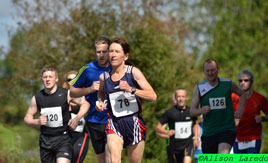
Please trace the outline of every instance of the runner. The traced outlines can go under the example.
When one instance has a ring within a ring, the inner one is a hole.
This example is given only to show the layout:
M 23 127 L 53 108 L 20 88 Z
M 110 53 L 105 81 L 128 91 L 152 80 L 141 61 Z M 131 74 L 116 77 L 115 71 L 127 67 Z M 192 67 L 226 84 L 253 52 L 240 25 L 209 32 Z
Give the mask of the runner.
M 188 101 L 187 91 L 181 88 L 176 90 L 174 94 L 175 96 L 175 105 L 169 109 L 167 109 L 160 119 L 158 124 L 156 128 L 157 135 L 162 138 L 170 139 L 170 142 L 167 151 L 172 153 L 172 157 L 168 157 L 169 161 L 169 163 L 173 163 L 175 162 L 180 163 L 184 162 L 185 163 L 191 163 L 191 156 L 193 153 L 193 141 L 198 141 L 195 139 L 193 140 L 193 128 L 196 128 L 198 124 L 196 122 L 197 118 L 195 117 L 191 117 L 190 114 L 190 108 L 186 105 L 187 99 Z M 168 122 L 169 130 L 167 130 L 162 126 Z M 174 159 L 174 155 L 175 157 L 177 159 Z M 195 137 L 197 137 L 197 132 L 196 135 Z
M 252 73 L 248 70 L 241 70 L 238 75 L 238 79 L 240 86 L 240 88 L 244 90 L 246 94 L 247 98 L 246 104 L 243 113 L 242 117 L 238 124 L 236 128 L 237 134 L 237 140 L 235 141 L 233 149 L 234 153 L 260 153 L 261 146 L 262 140 L 261 136 L 262 134 L 262 126 L 260 122 L 267 121 L 268 117 L 268 102 L 266 98 L 257 92 L 253 90 L 254 77 Z M 233 93 L 232 97 L 233 101 L 234 111 L 236 111 L 238 107 L 239 103 L 239 97 Z M 261 116 L 260 113 L 262 110 L 266 116 Z
M 204 62 L 203 67 L 204 74 L 205 74 L 207 79 L 202 82 L 198 83 L 194 90 L 191 108 L 190 111 L 192 116 L 198 116 L 203 114 L 203 134 L 201 138 L 202 144 L 202 149 L 203 153 L 230 153 L 230 150 L 234 142 L 236 136 L 235 127 L 234 116 L 239 119 L 242 115 L 244 106 L 246 101 L 246 96 L 243 90 L 238 87 L 232 80 L 220 78 L 218 77 L 219 67 L 216 61 L 212 59 L 209 59 Z M 234 114 L 233 112 L 232 101 L 231 96 L 232 92 L 238 94 L 240 97 L 239 107 Z M 201 104 L 201 109 L 198 109 L 199 104 Z
M 135 67 L 126 64 L 130 51 L 130 47 L 128 43 L 121 39 L 117 38 L 113 39 L 109 49 L 110 62 L 112 66 L 112 70 L 101 75 L 100 78 L 100 85 L 98 97 L 99 103 L 95 106 L 99 111 L 105 110 L 104 100 L 106 95 L 108 98 L 108 103 L 107 107 L 108 111 L 108 117 L 109 117 L 106 128 L 108 149 L 109 149 L 111 155 L 108 161 L 115 162 L 121 162 L 121 154 L 124 146 L 128 151 L 129 161 L 135 163 L 141 162 L 145 144 L 146 128 L 144 122 L 139 113 L 142 111 L 140 99 L 155 101 L 157 97 L 153 89 L 139 69 Z
M 200 117 L 200 123 L 199 121 L 198 126 L 199 127 L 195 128 L 194 132 L 197 133 L 197 137 L 192 138 L 195 140 L 198 140 L 194 142 L 198 144 L 194 144 L 195 151 L 194 155 L 195 161 L 195 163 L 198 163 L 198 154 L 204 154 L 202 153 L 201 142 L 202 144 L 201 139 L 202 134 L 203 126 L 202 128 L 203 124 L 203 117 L 202 115 L 198 116 Z
M 85 122 L 86 124 L 84 117 L 82 117 L 79 122 L 78 125 L 75 130 L 71 131 L 72 141 L 73 155 L 71 163 L 82 163 L 87 153 L 88 148 L 89 144 L 89 138 L 87 130 L 85 126 Z M 69 110 L 71 113 L 71 118 L 73 119 L 78 116 L 80 116 L 78 113 L 80 109 L 80 103 L 85 101 L 85 97 L 84 96 L 80 98 L 75 98 L 70 100 L 69 105 Z M 65 81 L 63 85 L 63 88 L 70 89 L 70 82 L 77 74 L 77 72 L 73 71 L 71 71 L 67 73 Z M 84 115 L 87 113 L 86 112 L 82 114 Z M 87 110 L 84 111 L 88 111 L 88 108 Z
M 34 96 L 33 96 L 29 107 L 24 119 L 25 124 L 32 127 L 36 126 L 40 126 L 41 133 L 39 138 L 40 152 L 41 161 L 44 163 L 50 163 L 54 162 L 61 163 L 70 163 L 72 156 L 72 152 L 71 137 L 69 131 L 69 127 L 74 130 L 77 126 L 80 119 L 79 115 L 75 118 L 70 120 L 69 105 L 70 98 L 68 94 L 68 90 L 57 86 L 58 78 L 57 72 L 54 68 L 50 67 L 44 67 L 41 74 L 41 78 L 44 88 Z M 84 103 L 81 102 L 80 110 L 78 114 L 82 117 L 85 116 L 80 113 L 85 113 L 88 109 L 89 105 L 85 100 Z M 39 113 L 41 115 L 36 119 L 33 117 Z
M 80 97 L 85 96 L 86 100 L 90 103 L 90 108 L 87 116 L 86 117 L 87 125 L 90 135 L 92 145 L 97 156 L 98 163 L 105 163 L 105 147 L 107 140 L 105 130 L 106 125 L 107 121 L 107 111 L 105 110 L 98 112 L 95 108 L 96 103 L 97 99 L 97 95 L 99 88 L 99 77 L 103 72 L 111 70 L 112 66 L 111 68 L 109 61 L 108 50 L 110 44 L 110 40 L 103 36 L 98 38 L 95 42 L 95 53 L 97 61 L 91 62 L 83 67 L 79 70 L 79 74 L 75 78 L 75 79 L 71 81 L 72 86 L 70 88 L 71 93 L 71 97 L 75 97 L 76 98 Z

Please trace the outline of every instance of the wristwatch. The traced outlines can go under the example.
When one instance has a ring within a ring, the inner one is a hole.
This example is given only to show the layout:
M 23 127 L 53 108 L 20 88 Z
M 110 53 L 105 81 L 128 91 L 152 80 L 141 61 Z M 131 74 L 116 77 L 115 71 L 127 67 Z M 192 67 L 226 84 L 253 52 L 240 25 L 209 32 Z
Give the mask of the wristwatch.
M 131 92 L 131 94 L 135 94 L 136 90 L 136 88 L 134 87 L 132 87 Z

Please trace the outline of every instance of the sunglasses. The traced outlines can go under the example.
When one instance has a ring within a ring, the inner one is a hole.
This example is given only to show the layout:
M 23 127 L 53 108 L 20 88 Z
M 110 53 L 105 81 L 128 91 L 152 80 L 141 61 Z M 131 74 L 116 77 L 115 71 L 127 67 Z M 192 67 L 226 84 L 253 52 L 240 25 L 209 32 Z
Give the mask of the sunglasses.
M 247 82 L 251 81 L 248 79 L 240 79 L 238 80 L 241 84 L 242 81 Z
M 73 79 L 65 79 L 66 82 L 69 82 Z

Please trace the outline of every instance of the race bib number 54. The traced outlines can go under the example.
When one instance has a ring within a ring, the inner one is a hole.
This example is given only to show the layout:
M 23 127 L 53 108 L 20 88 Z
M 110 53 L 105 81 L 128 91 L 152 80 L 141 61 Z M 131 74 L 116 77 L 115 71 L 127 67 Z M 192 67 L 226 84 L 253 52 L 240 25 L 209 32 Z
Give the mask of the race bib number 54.
M 190 122 L 175 122 L 175 138 L 178 139 L 185 139 L 191 136 L 192 132 L 191 128 L 192 124 L 192 121 L 188 121 Z
M 225 109 L 226 107 L 226 101 L 225 97 L 220 97 L 218 98 L 209 98 L 209 102 L 211 110 L 212 109 Z
M 130 115 L 135 113 L 139 111 L 139 109 L 135 95 L 132 94 L 128 92 L 120 91 L 121 92 L 116 92 L 109 94 L 110 101 L 112 110 L 114 116 L 119 117 Z

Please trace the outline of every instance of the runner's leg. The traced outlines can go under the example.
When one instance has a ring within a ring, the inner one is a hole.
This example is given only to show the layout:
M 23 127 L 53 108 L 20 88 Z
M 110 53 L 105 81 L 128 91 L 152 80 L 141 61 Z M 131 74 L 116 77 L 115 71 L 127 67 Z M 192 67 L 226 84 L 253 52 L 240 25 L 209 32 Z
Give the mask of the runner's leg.
M 137 144 L 133 146 L 127 146 L 129 159 L 130 161 L 130 163 L 141 163 L 144 150 L 145 144 L 144 140 L 141 141 Z
M 123 143 L 124 143 L 122 138 L 119 136 L 115 134 L 108 134 L 107 137 L 107 144 L 110 155 L 110 158 L 107 160 L 113 163 L 121 163 L 121 155 L 123 148 Z

